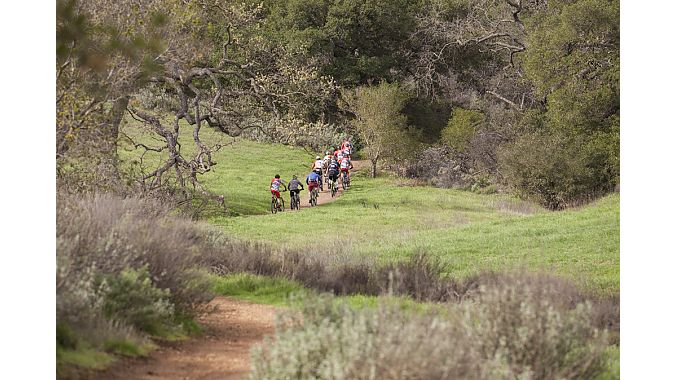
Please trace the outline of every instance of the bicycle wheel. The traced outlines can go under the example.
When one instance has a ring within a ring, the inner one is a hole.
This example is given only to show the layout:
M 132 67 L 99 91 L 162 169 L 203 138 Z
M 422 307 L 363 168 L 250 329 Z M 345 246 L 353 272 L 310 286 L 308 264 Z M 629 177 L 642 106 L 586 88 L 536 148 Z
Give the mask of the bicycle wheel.
M 345 172 L 343 172 L 342 180 L 341 181 L 342 189 L 345 190 L 347 189 L 347 183 L 346 185 L 347 177 L 347 176 Z
M 272 214 L 276 213 L 277 209 L 276 199 L 273 197 L 271 201 L 271 204 L 270 209 Z

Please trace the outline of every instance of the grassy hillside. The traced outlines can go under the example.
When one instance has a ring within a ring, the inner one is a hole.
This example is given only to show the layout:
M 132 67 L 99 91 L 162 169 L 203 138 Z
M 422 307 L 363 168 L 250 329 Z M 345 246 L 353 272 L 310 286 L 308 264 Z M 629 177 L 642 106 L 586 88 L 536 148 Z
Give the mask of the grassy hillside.
M 355 186 L 336 202 L 315 209 L 283 214 L 240 218 L 214 217 L 211 221 L 237 236 L 247 239 L 285 245 L 307 250 L 311 244 L 331 245 L 346 244 L 356 253 L 376 255 L 383 260 L 403 259 L 421 248 L 441 258 L 450 265 L 450 275 L 463 277 L 488 269 L 497 270 L 527 268 L 549 270 L 572 277 L 587 287 L 615 292 L 619 290 L 619 195 L 611 195 L 583 208 L 561 212 L 548 212 L 506 196 L 496 195 L 478 195 L 461 191 L 426 188 L 396 187 L 392 179 L 372 180 L 361 178 L 354 181 Z
M 619 194 L 610 195 L 588 206 L 561 212 L 551 212 L 508 195 L 481 195 L 463 191 L 407 186 L 406 181 L 386 177 L 371 179 L 360 173 L 353 182 L 353 187 L 335 202 L 316 208 L 273 215 L 266 214 L 269 200 L 268 182 L 276 172 L 288 179 L 291 174 L 306 175 L 314 154 L 301 149 L 220 137 L 215 132 L 204 133 L 203 139 L 211 143 L 229 143 L 214 156 L 218 164 L 213 172 L 204 176 L 205 185 L 216 193 L 225 195 L 231 215 L 215 214 L 208 216 L 209 221 L 240 238 L 306 250 L 329 248 L 341 244 L 357 254 L 374 255 L 382 260 L 400 260 L 419 250 L 425 250 L 449 263 L 450 275 L 464 277 L 483 270 L 528 269 L 543 269 L 574 278 L 584 286 L 605 292 L 619 292 Z M 192 146 L 188 129 L 184 129 L 184 151 L 188 153 Z M 125 150 L 121 155 L 128 161 L 139 154 L 138 150 Z

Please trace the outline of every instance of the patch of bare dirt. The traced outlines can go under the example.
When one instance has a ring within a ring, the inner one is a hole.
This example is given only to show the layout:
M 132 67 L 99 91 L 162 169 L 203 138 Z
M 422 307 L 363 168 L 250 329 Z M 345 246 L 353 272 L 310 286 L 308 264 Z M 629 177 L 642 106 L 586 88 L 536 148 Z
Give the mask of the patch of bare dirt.
M 263 342 L 264 337 L 274 333 L 275 307 L 257 304 L 225 297 L 217 297 L 211 303 L 217 309 L 212 313 L 207 314 L 199 319 L 200 324 L 205 327 L 205 334 L 201 337 L 155 350 L 148 358 L 124 360 L 119 362 L 105 372 L 97 374 L 91 378 L 109 380 L 135 379 L 148 380 L 170 379 L 183 380 L 241 379 L 250 371 L 250 351 L 253 346 Z

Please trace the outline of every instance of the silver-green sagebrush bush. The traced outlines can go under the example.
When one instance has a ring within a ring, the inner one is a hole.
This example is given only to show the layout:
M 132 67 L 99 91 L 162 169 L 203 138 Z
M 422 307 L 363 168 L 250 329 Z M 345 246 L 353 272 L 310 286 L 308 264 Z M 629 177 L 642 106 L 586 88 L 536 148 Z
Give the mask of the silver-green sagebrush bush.
M 68 337 L 64 341 L 71 349 L 81 343 L 94 348 L 104 347 L 106 341 L 140 337 L 147 333 L 158 335 L 171 334 L 178 330 L 178 317 L 192 314 L 211 297 L 209 280 L 195 263 L 198 254 L 211 248 L 203 231 L 192 221 L 171 215 L 169 209 L 157 201 L 138 198 L 123 198 L 107 194 L 97 194 L 89 196 L 61 195 L 57 201 L 56 310 L 57 323 L 65 331 L 72 331 L 76 341 Z
M 275 338 L 264 347 L 253 351 L 253 369 L 249 379 L 553 379 L 592 378 L 605 369 L 603 350 L 606 345 L 605 333 L 593 327 L 591 305 L 582 303 L 571 309 L 556 302 L 549 302 L 545 299 L 553 295 L 530 289 L 520 289 L 516 286 L 505 289 L 483 289 L 479 297 L 470 302 L 450 305 L 441 311 L 420 313 L 405 311 L 383 302 L 375 309 L 354 309 L 332 301 L 331 297 L 307 298 L 302 314 L 289 314 L 279 319 Z

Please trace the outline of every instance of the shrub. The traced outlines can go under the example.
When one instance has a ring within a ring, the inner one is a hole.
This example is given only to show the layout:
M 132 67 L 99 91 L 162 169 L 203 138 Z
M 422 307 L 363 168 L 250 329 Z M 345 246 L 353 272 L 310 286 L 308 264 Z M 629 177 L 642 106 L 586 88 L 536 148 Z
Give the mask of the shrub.
M 453 109 L 452 117 L 449 120 L 447 126 L 441 131 L 441 141 L 452 148 L 457 151 L 464 151 L 467 145 L 474 136 L 479 126 L 485 122 L 485 116 L 479 111 L 465 109 L 458 107 Z
M 157 201 L 139 198 L 123 198 L 107 194 L 96 194 L 84 197 L 62 196 L 57 201 L 57 281 L 63 290 L 78 288 L 80 293 L 92 287 L 84 285 L 92 282 L 94 274 L 117 274 L 128 268 L 139 269 L 145 266 L 153 283 L 159 288 L 170 290 L 170 300 L 181 312 L 188 312 L 209 300 L 208 284 L 200 279 L 204 275 L 190 269 L 196 267 L 197 256 L 203 251 L 210 249 L 204 229 L 192 220 L 169 214 L 171 209 Z M 59 293 L 57 288 L 57 300 L 64 294 Z
M 415 157 L 402 165 L 400 171 L 405 177 L 423 179 L 428 183 L 438 187 L 447 188 L 467 188 L 471 187 L 473 180 L 470 171 L 469 161 L 465 157 L 455 154 L 449 147 L 443 146 L 441 147 L 429 147 L 417 153 Z
M 210 287 L 205 270 L 198 270 L 196 256 L 212 247 L 208 243 L 208 237 L 204 229 L 193 221 L 170 214 L 169 208 L 158 201 L 139 198 L 123 198 L 108 194 L 96 194 L 88 196 L 76 196 L 59 193 L 57 200 L 57 264 L 56 283 L 57 295 L 56 310 L 58 337 L 57 344 L 67 348 L 103 350 L 110 341 L 142 342 L 144 333 L 172 333 L 180 326 L 189 326 L 176 320 L 177 316 L 185 319 L 199 310 L 211 298 Z M 64 326 L 73 333 L 69 335 Z
M 501 370 L 506 366 L 519 377 L 540 379 L 561 378 L 592 378 L 604 369 L 603 352 L 607 342 L 606 333 L 600 333 L 593 324 L 594 311 L 591 303 L 567 298 L 576 293 L 568 291 L 559 292 L 561 283 L 540 281 L 534 282 L 529 279 L 521 280 L 513 278 L 511 285 L 494 286 L 482 292 L 468 307 L 471 316 L 470 323 L 473 336 L 480 352 Z
M 119 319 L 143 331 L 153 334 L 157 334 L 168 327 L 174 315 L 173 304 L 169 301 L 170 291 L 158 289 L 153 284 L 145 267 L 139 270 L 127 269 L 116 275 L 108 275 L 103 278 L 99 286 L 99 290 L 102 294 L 103 301 L 103 310 L 108 318 Z
M 65 323 L 57 323 L 56 330 L 56 340 L 57 346 L 67 349 L 73 349 L 77 348 L 78 340 L 77 336 L 73 330 Z
M 556 307 L 557 302 L 548 302 L 548 298 L 556 295 L 542 293 L 531 287 L 522 289 L 515 286 L 505 289 L 493 288 L 482 293 L 481 297 L 471 302 L 450 305 L 444 312 L 410 313 L 381 302 L 378 309 L 352 309 L 325 296 L 305 301 L 302 314 L 290 313 L 279 320 L 274 339 L 254 351 L 250 379 L 441 379 L 464 378 L 470 379 L 557 378 L 592 378 L 604 369 L 604 334 L 598 332 L 590 322 L 591 312 L 588 304 L 580 303 L 572 309 Z
M 612 190 L 615 185 L 612 172 L 604 167 L 604 151 L 597 150 L 595 142 L 586 140 L 580 136 L 565 136 L 561 133 L 552 133 L 537 131 L 525 134 L 503 148 L 500 153 L 500 161 L 505 181 L 522 196 L 534 199 L 547 208 L 554 210 L 577 204 L 590 198 Z

